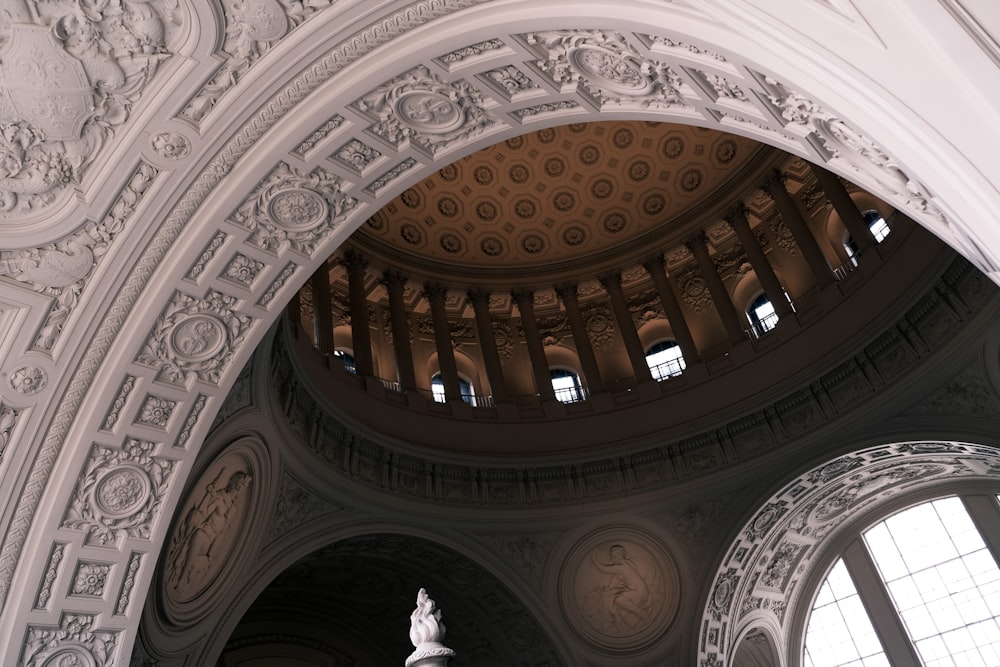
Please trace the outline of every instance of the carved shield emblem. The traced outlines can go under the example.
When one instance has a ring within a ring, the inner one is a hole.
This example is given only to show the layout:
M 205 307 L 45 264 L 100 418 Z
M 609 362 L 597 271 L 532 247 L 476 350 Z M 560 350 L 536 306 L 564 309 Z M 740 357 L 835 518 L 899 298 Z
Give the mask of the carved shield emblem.
M 13 24 L 10 30 L 10 38 L 0 53 L 0 120 L 15 122 L 25 120 L 41 131 L 48 140 L 79 139 L 83 124 L 94 109 L 94 92 L 81 62 L 66 52 L 49 27 L 26 24 Z

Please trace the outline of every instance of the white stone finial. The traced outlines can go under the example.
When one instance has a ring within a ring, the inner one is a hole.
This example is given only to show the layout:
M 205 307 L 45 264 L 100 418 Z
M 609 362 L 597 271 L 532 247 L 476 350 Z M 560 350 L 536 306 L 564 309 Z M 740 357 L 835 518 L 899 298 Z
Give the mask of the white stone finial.
M 411 613 L 410 639 L 416 650 L 405 660 L 405 667 L 446 667 L 448 662 L 456 653 L 442 644 L 445 633 L 445 627 L 441 619 L 441 611 L 436 609 L 434 601 L 430 598 L 425 589 L 421 588 L 418 592 L 416 609 Z

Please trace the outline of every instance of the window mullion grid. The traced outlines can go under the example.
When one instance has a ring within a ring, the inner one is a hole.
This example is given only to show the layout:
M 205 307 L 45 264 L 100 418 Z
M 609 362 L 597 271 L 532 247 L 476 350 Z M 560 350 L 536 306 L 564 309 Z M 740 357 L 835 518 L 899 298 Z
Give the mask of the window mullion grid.
M 861 601 L 868 613 L 876 632 L 891 663 L 896 667 L 920 667 L 922 663 L 917 655 L 878 571 L 862 539 L 856 539 L 842 554 L 843 561 L 854 582 Z

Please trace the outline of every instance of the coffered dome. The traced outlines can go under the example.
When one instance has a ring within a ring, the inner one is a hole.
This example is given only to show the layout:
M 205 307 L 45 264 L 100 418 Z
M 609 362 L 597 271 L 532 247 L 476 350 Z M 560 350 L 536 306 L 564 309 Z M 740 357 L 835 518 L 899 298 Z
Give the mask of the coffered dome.
M 371 255 L 400 268 L 455 283 L 502 279 L 520 283 L 576 267 L 593 271 L 595 262 L 611 268 L 660 244 L 709 207 L 729 198 L 729 191 L 746 187 L 747 176 L 764 163 L 773 163 L 776 151 L 750 139 L 699 127 L 651 122 L 572 123 L 512 138 L 450 164 L 399 195 L 369 219 L 352 241 Z

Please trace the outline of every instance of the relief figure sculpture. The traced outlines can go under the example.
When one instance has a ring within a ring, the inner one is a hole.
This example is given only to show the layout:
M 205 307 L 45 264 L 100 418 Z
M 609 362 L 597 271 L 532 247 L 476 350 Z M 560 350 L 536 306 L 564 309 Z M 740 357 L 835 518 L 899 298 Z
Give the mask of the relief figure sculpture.
M 626 635 L 643 628 L 650 622 L 653 613 L 649 584 L 635 561 L 630 558 L 622 544 L 613 544 L 606 556 L 602 557 L 595 553 L 590 562 L 601 574 L 597 584 L 587 595 L 587 616 L 596 628 L 613 635 Z

